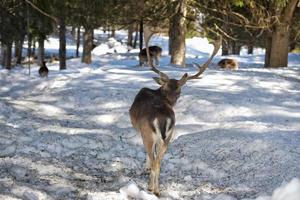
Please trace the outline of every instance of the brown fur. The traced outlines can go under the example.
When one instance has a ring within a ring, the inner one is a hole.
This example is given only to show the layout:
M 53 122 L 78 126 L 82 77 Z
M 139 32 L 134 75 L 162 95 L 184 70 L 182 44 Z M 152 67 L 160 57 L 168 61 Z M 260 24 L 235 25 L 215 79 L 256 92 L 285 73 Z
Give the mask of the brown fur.
M 152 64 L 153 63 L 153 59 L 155 60 L 155 64 L 158 65 L 159 65 L 159 61 L 162 53 L 162 48 L 161 48 L 158 46 L 150 46 L 149 48 L 149 52 L 151 60 Z M 144 48 L 139 54 L 139 65 L 142 66 L 146 63 L 146 65 L 148 60 L 147 57 L 146 48 Z
M 238 63 L 233 59 L 224 59 L 220 60 L 218 64 L 220 67 L 221 68 L 233 70 L 237 70 L 238 68 Z
M 59 61 L 59 59 L 56 55 L 52 54 L 50 58 L 50 63 L 55 63 L 53 62 Z
M 156 90 L 145 88 L 141 89 L 136 96 L 132 105 L 129 111 L 132 125 L 141 134 L 146 152 L 146 169 L 150 170 L 150 178 L 148 188 L 149 191 L 154 192 L 154 194 L 159 195 L 159 186 L 160 164 L 162 158 L 172 137 L 175 124 L 175 114 L 173 110 L 173 107 L 180 96 L 181 86 L 187 81 L 187 73 L 179 80 L 158 78 L 154 78 L 155 81 L 162 86 Z

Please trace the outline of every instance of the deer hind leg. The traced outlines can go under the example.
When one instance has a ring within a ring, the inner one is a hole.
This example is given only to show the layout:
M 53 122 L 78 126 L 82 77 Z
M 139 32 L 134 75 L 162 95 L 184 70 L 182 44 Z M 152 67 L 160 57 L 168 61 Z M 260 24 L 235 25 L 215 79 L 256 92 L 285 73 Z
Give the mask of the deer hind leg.
M 146 172 L 150 172 L 151 168 L 151 160 L 148 154 L 146 152 L 146 157 L 145 170 Z
M 156 55 L 155 58 L 155 65 L 158 66 L 159 66 L 160 59 L 160 55 Z
M 158 196 L 160 195 L 159 186 L 160 167 L 161 161 L 166 150 L 166 145 L 165 145 L 163 140 L 159 140 L 153 144 L 152 152 L 152 156 L 151 156 L 153 159 L 151 163 L 150 178 L 149 183 L 148 190 L 152 192 L 156 195 Z

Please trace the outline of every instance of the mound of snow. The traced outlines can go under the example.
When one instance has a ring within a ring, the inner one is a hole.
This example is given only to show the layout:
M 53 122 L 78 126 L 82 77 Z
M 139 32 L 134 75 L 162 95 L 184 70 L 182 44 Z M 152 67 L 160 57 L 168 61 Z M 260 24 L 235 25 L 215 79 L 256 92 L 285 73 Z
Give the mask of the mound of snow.
M 129 183 L 123 187 L 121 189 L 120 187 L 120 192 L 124 197 L 125 198 L 130 198 L 128 197 L 136 198 L 138 195 L 140 191 L 136 184 L 133 182 L 131 182 Z
M 288 183 L 283 183 L 282 186 L 279 187 L 273 191 L 272 197 L 270 196 L 260 196 L 255 199 L 256 200 L 300 200 L 300 181 L 298 178 L 294 178 Z
M 98 46 L 93 49 L 92 54 L 98 56 L 106 54 L 119 53 L 126 53 L 128 50 L 127 45 L 122 45 L 121 42 L 118 41 L 114 38 L 109 38 L 107 42 L 102 44 Z
M 110 48 L 113 48 L 117 46 L 121 46 L 121 43 L 114 38 L 112 37 L 109 38 L 107 43 Z
M 121 188 L 120 187 L 120 192 L 124 198 L 124 199 L 128 199 L 132 198 L 142 200 L 158 200 L 158 198 L 154 195 L 142 190 L 140 190 L 136 184 L 137 183 L 131 182 L 128 183 L 128 184 Z
M 294 178 L 287 184 L 280 187 L 275 190 L 274 191 L 272 196 L 272 200 L 300 200 L 300 181 L 298 178 Z
M 92 54 L 98 56 L 103 55 L 108 53 L 112 53 L 114 52 L 113 49 L 110 48 L 108 44 L 102 44 L 98 46 L 93 49 Z

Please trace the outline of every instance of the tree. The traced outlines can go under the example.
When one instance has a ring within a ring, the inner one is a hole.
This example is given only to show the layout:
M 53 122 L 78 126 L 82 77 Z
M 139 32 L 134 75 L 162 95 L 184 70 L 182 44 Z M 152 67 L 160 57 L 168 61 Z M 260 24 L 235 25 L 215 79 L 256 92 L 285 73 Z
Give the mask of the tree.
M 146 1 L 148 0 L 129 0 L 125 2 L 120 1 L 116 1 L 113 7 L 114 9 L 110 10 L 110 12 L 114 17 L 111 18 L 106 22 L 116 24 L 121 26 L 133 24 L 137 24 L 139 27 L 139 45 L 141 51 L 145 45 L 143 39 L 143 30 L 145 26 L 155 28 L 159 27 L 159 29 L 165 33 L 169 25 L 169 20 L 174 14 L 173 6 L 176 2 L 169 0 L 164 1 L 158 0 Z M 137 39 L 137 33 L 135 37 Z
M 91 26 L 85 25 L 84 29 L 85 29 L 83 36 L 83 45 L 82 62 L 85 63 L 90 64 L 92 60 L 91 56 L 91 52 L 93 48 L 93 27 Z
M 219 23 L 223 24 L 226 23 L 232 27 L 239 27 L 243 29 L 243 32 L 253 32 L 258 33 L 256 37 L 266 41 L 264 45 L 266 49 L 265 60 L 265 67 L 282 67 L 287 66 L 288 58 L 288 54 L 289 38 L 292 25 L 292 19 L 294 12 L 299 0 L 273 0 L 269 1 L 263 0 L 252 0 L 248 1 L 242 0 L 227 0 L 220 4 L 216 1 L 198 0 L 198 7 L 203 12 L 206 17 L 206 21 L 211 20 L 218 23 L 206 23 L 209 24 L 216 24 L 224 36 L 233 34 L 222 28 Z M 228 17 L 227 21 L 223 20 Z
M 38 61 L 40 66 L 45 59 L 45 55 L 44 42 L 46 40 L 47 36 L 53 32 L 55 23 L 51 17 L 47 13 L 51 13 L 51 2 L 47 1 L 40 0 L 36 0 L 34 5 L 31 1 L 29 4 L 27 0 L 26 2 L 30 5 L 28 5 L 28 9 L 30 9 L 28 18 L 28 26 L 27 24 L 28 34 L 33 39 L 37 39 L 39 45 L 38 52 Z
M 287 67 L 288 63 L 289 41 L 291 32 L 292 20 L 292 19 L 294 12 L 299 0 L 290 0 L 285 3 L 284 6 L 280 7 L 274 8 L 275 12 L 279 13 L 278 16 L 278 22 L 274 24 L 274 25 L 270 30 L 268 34 L 268 37 L 266 47 L 266 53 L 265 66 L 268 67 Z
M 13 1 L 2 1 L 0 4 L 0 27 L 4 27 L 0 29 L 0 38 L 1 46 L 2 60 L 1 64 L 7 69 L 11 69 L 12 65 L 11 61 L 12 59 L 12 45 L 15 41 L 16 51 L 17 63 L 21 63 L 21 55 L 23 42 L 25 35 L 24 31 L 25 21 L 24 22 L 25 14 L 23 10 L 22 11 L 23 2 L 19 2 L 17 3 Z
M 292 21 L 293 26 L 291 28 L 290 45 L 290 49 L 288 50 L 292 51 L 298 48 L 300 48 L 300 6 L 298 7 L 297 7 L 292 20 L 293 22 Z
M 71 18 L 70 20 L 73 25 L 75 24 L 78 26 L 83 26 L 84 30 L 83 37 L 83 50 L 81 62 L 89 64 L 92 61 L 91 52 L 93 48 L 93 33 L 94 29 L 101 26 L 102 25 L 104 25 L 106 12 L 104 12 L 107 8 L 107 14 L 108 12 L 108 6 L 112 4 L 110 2 L 115 3 L 111 1 L 99 0 L 89 0 L 87 1 L 83 0 L 79 0 L 75 1 L 70 0 L 70 8 L 72 11 L 72 13 L 78 13 Z
M 174 64 L 178 65 L 185 66 L 185 43 L 186 21 L 185 16 L 186 18 L 187 8 L 187 1 L 185 0 L 178 0 L 178 4 L 175 8 L 174 13 L 175 13 L 170 20 L 169 35 L 169 47 L 171 58 L 171 63 Z
M 59 69 L 62 70 L 66 69 L 66 26 L 67 16 L 71 13 L 69 5 L 71 3 L 67 0 L 63 1 L 57 0 L 53 0 L 51 6 L 51 13 L 54 17 L 55 15 L 55 21 L 59 27 Z

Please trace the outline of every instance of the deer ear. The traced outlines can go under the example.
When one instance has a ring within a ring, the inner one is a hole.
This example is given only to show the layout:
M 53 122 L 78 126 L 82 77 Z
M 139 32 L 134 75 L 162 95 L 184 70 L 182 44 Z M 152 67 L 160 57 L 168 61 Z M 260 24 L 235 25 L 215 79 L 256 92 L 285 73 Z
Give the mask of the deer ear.
M 153 78 L 159 85 L 163 85 L 168 81 L 164 79 L 165 78 L 157 77 L 153 77 Z
M 179 81 L 179 83 L 181 86 L 185 84 L 186 83 L 188 78 L 188 74 L 186 72 L 181 78 Z

